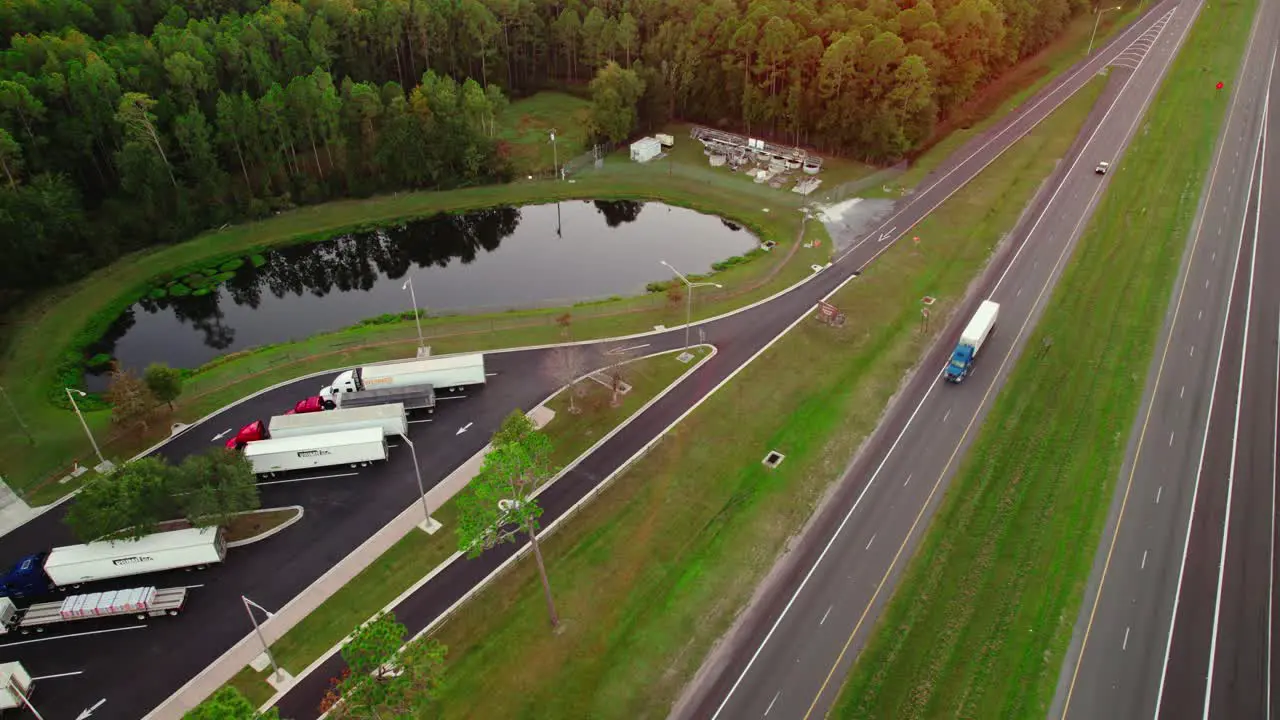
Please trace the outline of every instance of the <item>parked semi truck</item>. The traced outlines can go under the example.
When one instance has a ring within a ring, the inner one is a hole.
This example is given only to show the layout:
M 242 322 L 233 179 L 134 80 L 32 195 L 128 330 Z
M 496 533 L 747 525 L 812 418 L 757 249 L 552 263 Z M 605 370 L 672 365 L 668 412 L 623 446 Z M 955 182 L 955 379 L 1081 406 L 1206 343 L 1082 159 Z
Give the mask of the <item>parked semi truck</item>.
M 380 427 L 366 427 L 358 429 L 274 439 L 266 439 L 248 443 L 244 448 L 244 454 L 250 461 L 256 474 L 270 476 L 280 472 L 340 465 L 367 466 L 373 462 L 387 460 L 388 448 L 383 431 Z
M 24 634 L 43 631 L 50 625 L 87 619 L 117 616 L 134 616 L 140 619 L 178 614 L 184 607 L 188 589 L 184 587 L 161 589 L 151 586 L 74 595 L 61 600 L 35 604 L 20 610 L 10 598 L 0 598 L 0 635 L 16 630 Z
M 263 440 L 296 437 L 367 428 L 379 428 L 385 436 L 408 434 L 407 417 L 404 405 L 400 403 L 388 403 L 366 407 L 348 407 L 319 413 L 289 414 L 272 417 L 268 423 L 256 421 L 244 427 L 225 444 L 228 449 L 242 450 L 249 443 Z
M 177 569 L 200 568 L 220 563 L 225 559 L 226 545 L 223 531 L 219 528 L 192 528 L 152 534 L 136 540 L 97 541 L 85 544 L 57 547 L 47 552 L 29 555 L 21 560 L 0 579 L 0 596 L 17 599 L 43 597 L 61 589 L 79 587 L 85 583 Z
M 982 302 L 962 333 L 945 372 L 946 378 L 953 383 L 960 383 L 969 374 L 981 348 L 989 337 L 996 323 L 999 311 L 999 305 L 993 301 L 987 300 Z
M 440 357 L 361 367 L 342 372 L 319 391 L 319 397 L 341 407 L 348 395 L 381 389 L 429 386 L 435 391 L 456 391 L 487 382 L 483 353 Z

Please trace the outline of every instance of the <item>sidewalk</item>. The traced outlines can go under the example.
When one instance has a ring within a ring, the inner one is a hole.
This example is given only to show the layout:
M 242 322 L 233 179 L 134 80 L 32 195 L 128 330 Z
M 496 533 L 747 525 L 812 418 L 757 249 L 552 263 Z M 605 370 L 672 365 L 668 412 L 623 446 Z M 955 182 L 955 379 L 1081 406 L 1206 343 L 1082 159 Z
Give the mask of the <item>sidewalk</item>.
M 0 477 L 0 535 L 4 535 L 25 523 L 33 517 L 40 514 L 43 509 L 34 510 L 5 483 L 3 477 Z
M 418 529 L 423 513 L 421 502 L 416 499 L 400 514 L 354 550 L 260 625 L 263 636 L 269 644 L 275 642 L 406 535 Z M 253 632 L 249 632 L 235 645 L 148 714 L 144 720 L 177 720 L 229 681 L 241 670 L 264 653 L 261 643 Z M 425 494 L 429 508 L 437 508 L 464 488 L 479 472 L 483 458 L 489 449 L 488 444 Z M 554 417 L 555 412 L 541 405 L 527 413 L 536 428 L 541 428 Z M 447 527 L 441 532 L 452 532 Z

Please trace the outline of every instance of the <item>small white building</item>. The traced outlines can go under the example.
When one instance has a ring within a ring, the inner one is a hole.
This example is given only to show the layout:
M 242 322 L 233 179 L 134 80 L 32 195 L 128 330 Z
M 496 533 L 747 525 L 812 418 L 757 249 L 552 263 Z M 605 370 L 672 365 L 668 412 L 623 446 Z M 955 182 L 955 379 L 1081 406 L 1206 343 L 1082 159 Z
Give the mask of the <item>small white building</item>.
M 631 160 L 642 163 L 647 162 L 658 156 L 662 151 L 661 143 L 656 138 L 650 137 L 645 137 L 631 144 L 630 149 L 630 154 Z
M 659 133 L 654 136 L 659 142 L 663 148 L 671 148 L 674 144 L 674 138 L 672 135 Z

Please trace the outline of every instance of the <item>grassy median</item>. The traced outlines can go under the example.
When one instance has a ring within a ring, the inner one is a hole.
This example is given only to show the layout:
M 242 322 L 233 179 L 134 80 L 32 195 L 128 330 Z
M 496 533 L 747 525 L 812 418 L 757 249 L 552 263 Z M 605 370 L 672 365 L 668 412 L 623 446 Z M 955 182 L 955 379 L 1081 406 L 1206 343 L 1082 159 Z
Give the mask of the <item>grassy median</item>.
M 563 632 L 549 633 L 533 563 L 516 564 L 435 632 L 450 649 L 447 686 L 441 698 L 443 717 L 553 717 L 634 718 L 663 716 L 717 638 L 724 633 L 794 533 L 800 529 L 860 443 L 874 429 L 888 401 L 943 322 L 921 332 L 918 300 L 925 295 L 937 296 L 935 319 L 949 314 L 1076 135 L 1102 86 L 1100 78 L 1071 100 L 914 231 L 922 240 L 918 249 L 908 242 L 895 246 L 833 298 L 836 305 L 850 310 L 843 329 L 805 320 L 714 395 L 542 545 L 563 621 Z M 776 470 L 765 469 L 760 460 L 772 449 L 787 456 Z
M 1049 354 L 1023 354 L 954 480 L 932 527 L 845 686 L 832 716 L 843 718 L 1043 717 L 1053 696 L 1063 656 L 1069 642 L 1148 369 L 1229 96 L 1214 89 L 1214 82 L 1236 75 L 1257 0 L 1223 0 L 1194 27 L 1079 245 L 1027 347 L 1038 348 L 1052 338 Z
M 431 512 L 446 528 L 433 535 L 415 531 L 408 534 L 271 646 L 278 664 L 293 674 L 298 674 L 351 631 L 450 557 L 457 550 L 455 505 L 450 500 Z M 611 406 L 612 393 L 603 383 L 587 377 L 577 384 L 581 394 L 574 401 L 581 412 L 569 413 L 569 398 L 563 391 L 546 404 L 557 414 L 544 429 L 554 445 L 553 460 L 559 466 L 567 465 L 633 414 L 648 401 L 709 355 L 710 349 L 702 345 L 688 351 L 694 356 L 687 364 L 677 360 L 677 352 L 637 359 L 625 364 L 624 380 L 631 388 L 621 396 L 617 407 Z M 266 675 L 245 667 L 229 682 L 259 706 L 275 692 L 265 681 Z

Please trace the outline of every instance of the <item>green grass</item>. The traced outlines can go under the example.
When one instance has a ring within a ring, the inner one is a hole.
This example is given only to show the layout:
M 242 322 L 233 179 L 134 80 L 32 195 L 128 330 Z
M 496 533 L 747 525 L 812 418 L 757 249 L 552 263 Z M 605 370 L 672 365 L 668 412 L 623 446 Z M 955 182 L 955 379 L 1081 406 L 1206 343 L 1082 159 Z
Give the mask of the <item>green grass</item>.
M 830 242 L 817 249 L 798 249 L 791 263 L 781 264 L 800 232 L 799 195 L 753 186 L 745 192 L 708 168 L 687 168 L 670 176 L 655 166 L 643 166 L 612 156 L 602 169 L 582 174 L 575 183 L 529 182 L 434 193 L 414 193 L 316 206 L 202 236 L 189 242 L 133 255 L 83 280 L 33 301 L 16 319 L 0 362 L 0 381 L 36 437 L 38 443 L 31 448 L 15 422 L 0 422 L 0 476 L 32 502 L 53 500 L 70 488 L 56 483 L 77 458 L 84 464 L 93 453 L 73 413 L 48 402 L 50 391 L 62 392 L 54 374 L 67 349 L 99 332 L 136 298 L 149 291 L 153 280 L 165 274 L 179 276 L 226 258 L 249 256 L 262 249 L 438 212 L 574 198 L 649 198 L 722 215 L 781 245 L 773 254 L 722 273 L 717 279 L 728 287 L 724 292 L 699 294 L 701 312 L 720 312 L 766 295 L 805 276 L 810 264 L 827 261 Z M 364 328 L 236 356 L 194 376 L 179 404 L 178 420 L 191 422 L 213 407 L 206 402 L 210 388 L 219 388 L 225 403 L 268 384 L 259 371 L 277 371 L 273 381 L 351 361 L 396 357 L 407 353 L 409 345 L 364 352 L 343 352 L 374 343 L 407 339 L 413 334 L 413 322 Z M 442 318 L 424 322 L 424 332 L 465 333 L 459 349 L 480 349 L 556 339 L 555 315 L 568 310 L 584 321 L 575 323 L 575 334 L 629 332 L 676 322 L 681 316 L 660 297 L 648 296 L 560 309 L 506 313 L 470 318 Z M 113 433 L 106 410 L 84 413 L 109 458 L 120 461 L 159 439 L 162 434 Z M 815 224 L 807 231 L 814 237 L 825 238 L 825 230 Z M 243 380 L 234 388 L 223 388 L 231 377 Z M 319 352 L 328 356 L 297 364 Z M 158 421 L 154 430 L 164 430 L 168 422 Z M 10 413 L 7 405 L 0 409 L 0 418 Z
M 590 105 L 588 100 L 560 92 L 541 92 L 511 103 L 498 119 L 498 139 L 508 144 L 513 169 L 517 176 L 532 174 L 554 174 L 554 165 L 586 151 L 588 138 L 587 123 Z M 549 132 L 556 129 L 556 145 L 551 145 Z
M 1042 717 L 1051 702 L 1139 402 L 1147 372 L 1229 95 L 1214 90 L 1213 80 L 1235 76 L 1257 0 L 1223 0 L 1197 22 L 1128 151 L 1027 347 L 1039 348 L 1052 337 L 1048 354 L 1029 353 L 1017 364 L 953 482 L 932 527 L 851 674 L 832 715 L 843 718 Z
M 455 504 L 450 500 L 431 512 L 444 526 L 444 530 L 433 535 L 415 531 L 408 534 L 271 646 L 277 663 L 295 675 L 374 614 L 451 556 L 457 550 Z M 561 466 L 572 461 L 710 353 L 706 346 L 690 350 L 696 357 L 687 364 L 677 361 L 675 352 L 638 359 L 626 364 L 625 380 L 632 388 L 616 407 L 610 406 L 611 394 L 605 387 L 589 379 L 580 382 L 583 393 L 576 401 L 582 412 L 575 414 L 568 413 L 568 396 L 562 392 L 546 404 L 557 414 L 543 429 L 554 445 L 554 461 Z M 270 698 L 274 691 L 265 681 L 266 675 L 246 666 L 229 682 L 259 706 Z
M 817 503 L 863 439 L 874 429 L 888 400 L 943 322 L 922 333 L 919 323 L 919 297 L 939 297 L 934 317 L 944 319 L 1074 139 L 1103 84 L 1098 79 L 1009 151 L 918 228 L 924 240 L 918 250 L 909 242 L 895 247 L 836 295 L 835 304 L 852 310 L 843 329 L 804 321 L 704 404 L 542 544 L 564 629 L 549 634 L 534 564 L 522 561 L 496 580 L 434 633 L 450 650 L 441 714 L 448 718 L 503 717 L 661 718 L 715 641 L 724 633 L 787 543 L 809 518 Z M 787 455 L 779 469 L 767 470 L 760 462 L 770 449 Z
M 937 128 L 934 141 L 911 162 L 907 170 L 887 184 L 888 193 L 881 188 L 867 189 L 866 197 L 895 197 L 914 187 L 965 144 L 997 122 L 1083 58 L 1094 28 L 1095 16 L 1089 14 L 1076 17 L 1057 39 L 1040 52 L 1020 64 L 986 87 L 971 101 L 954 112 L 948 120 Z M 1148 0 L 1126 0 L 1118 4 L 1124 11 L 1105 13 L 1099 22 L 1094 48 L 1099 47 L 1137 18 Z

